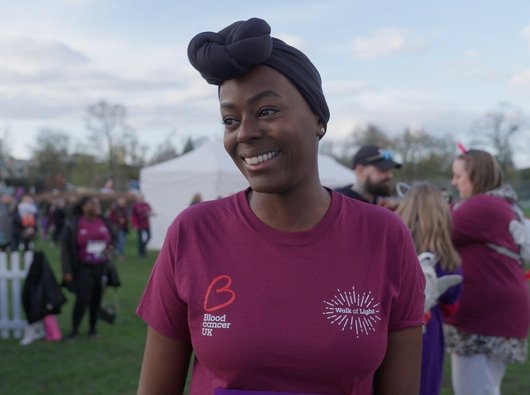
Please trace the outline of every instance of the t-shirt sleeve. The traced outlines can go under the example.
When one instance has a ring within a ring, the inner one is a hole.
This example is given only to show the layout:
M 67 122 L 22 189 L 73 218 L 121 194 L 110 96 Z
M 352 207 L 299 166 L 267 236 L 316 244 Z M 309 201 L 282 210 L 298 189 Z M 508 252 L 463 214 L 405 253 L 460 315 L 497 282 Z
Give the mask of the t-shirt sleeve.
M 425 277 L 421 268 L 415 249 L 410 232 L 403 230 L 403 244 L 401 256 L 401 269 L 398 295 L 393 304 L 390 316 L 389 327 L 389 332 L 399 331 L 409 327 L 420 326 L 424 324 L 424 308 L 425 296 L 424 292 L 425 284 Z
M 176 271 L 177 265 L 177 251 L 178 229 L 175 223 L 168 230 L 163 246 L 152 270 L 143 295 L 137 308 L 137 314 L 151 327 L 163 335 L 182 341 L 190 341 L 189 327 L 187 321 L 187 304 L 183 301 L 178 292 Z

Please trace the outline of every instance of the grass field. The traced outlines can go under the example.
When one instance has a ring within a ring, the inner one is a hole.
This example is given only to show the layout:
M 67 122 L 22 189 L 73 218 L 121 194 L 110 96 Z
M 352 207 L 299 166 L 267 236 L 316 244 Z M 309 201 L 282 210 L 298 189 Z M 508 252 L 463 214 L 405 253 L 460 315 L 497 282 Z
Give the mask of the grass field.
M 124 263 L 118 263 L 122 285 L 118 292 L 120 304 L 118 319 L 113 326 L 103 322 L 99 324 L 100 338 L 95 340 L 86 337 L 87 327 L 86 316 L 81 329 L 81 335 L 72 345 L 64 342 L 49 343 L 43 340 L 39 340 L 27 346 L 20 346 L 17 340 L 0 340 L 0 394 L 5 395 L 130 395 L 135 394 L 143 351 L 146 329 L 145 325 L 135 314 L 135 309 L 156 256 L 156 252 L 150 252 L 148 257 L 143 259 L 138 258 L 135 253 L 135 235 L 131 235 L 127 245 L 127 257 Z M 509 365 L 503 387 L 503 395 L 515 395 L 530 394 L 530 361 L 523 365 Z M 67 293 L 68 302 L 58 317 L 63 333 L 67 334 L 70 329 L 70 319 L 74 298 L 72 294 Z M 40 242 L 38 247 L 45 250 L 57 276 L 59 276 L 59 250 L 44 242 Z M 444 386 L 442 390 L 443 395 L 453 394 L 450 388 L 449 367 L 446 362 Z
M 120 394 L 135 394 L 136 390 L 145 340 L 146 326 L 135 314 L 135 309 L 156 255 L 151 251 L 147 258 L 140 259 L 136 256 L 134 248 L 135 235 L 131 235 L 127 247 L 127 257 L 124 263 L 117 263 L 122 285 L 118 290 L 119 304 L 119 313 L 115 324 L 99 323 L 98 328 L 101 335 L 99 339 L 89 339 L 87 335 L 88 324 L 86 315 L 81 327 L 81 334 L 75 342 L 71 344 L 64 342 L 49 343 L 41 339 L 27 346 L 20 346 L 16 340 L 0 340 L 0 355 L 2 359 L 0 366 L 0 395 L 50 395 L 69 394 L 73 395 Z M 66 291 L 67 302 L 58 318 L 64 336 L 71 330 L 71 311 L 74 301 L 74 296 Z M 60 273 L 59 264 L 59 250 L 39 241 L 39 247 L 45 250 L 58 278 Z

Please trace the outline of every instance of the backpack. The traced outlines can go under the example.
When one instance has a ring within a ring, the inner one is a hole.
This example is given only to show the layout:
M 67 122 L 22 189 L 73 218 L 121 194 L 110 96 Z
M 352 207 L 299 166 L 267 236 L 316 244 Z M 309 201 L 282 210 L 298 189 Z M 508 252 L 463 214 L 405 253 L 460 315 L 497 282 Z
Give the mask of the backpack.
M 530 263 L 530 219 L 526 218 L 521 215 L 520 220 L 512 220 L 509 225 L 509 229 L 515 242 L 520 248 L 520 255 L 523 262 Z
M 526 263 L 530 263 L 530 219 L 526 218 L 520 208 L 513 204 L 513 209 L 517 218 L 510 221 L 508 228 L 512 236 L 515 243 L 519 248 L 519 253 L 515 252 L 505 247 L 497 245 L 493 243 L 485 243 L 488 247 L 502 254 L 518 261 L 522 264 Z
M 24 228 L 28 227 L 35 228 L 36 223 L 35 216 L 32 214 L 24 214 L 21 219 L 22 225 Z
M 26 238 L 31 238 L 33 237 L 35 233 L 36 223 L 35 215 L 33 214 L 26 214 L 21 217 L 22 229 L 22 237 L 28 239 Z
M 451 274 L 440 277 L 437 276 L 435 268 L 438 259 L 435 254 L 428 252 L 424 252 L 418 255 L 418 259 L 426 281 L 425 290 L 425 300 L 424 311 L 425 313 L 429 312 L 431 308 L 438 304 L 439 297 L 444 294 L 447 289 L 462 282 L 462 276 L 458 274 Z

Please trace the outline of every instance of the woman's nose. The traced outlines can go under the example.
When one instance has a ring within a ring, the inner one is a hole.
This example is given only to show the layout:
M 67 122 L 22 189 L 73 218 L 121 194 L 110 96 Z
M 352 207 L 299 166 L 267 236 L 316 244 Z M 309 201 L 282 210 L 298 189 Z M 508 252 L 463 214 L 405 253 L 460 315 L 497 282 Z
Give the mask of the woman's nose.
M 260 129 L 257 121 L 249 117 L 242 119 L 239 127 L 237 133 L 237 139 L 238 143 L 247 143 L 260 137 L 261 137 L 262 133 Z

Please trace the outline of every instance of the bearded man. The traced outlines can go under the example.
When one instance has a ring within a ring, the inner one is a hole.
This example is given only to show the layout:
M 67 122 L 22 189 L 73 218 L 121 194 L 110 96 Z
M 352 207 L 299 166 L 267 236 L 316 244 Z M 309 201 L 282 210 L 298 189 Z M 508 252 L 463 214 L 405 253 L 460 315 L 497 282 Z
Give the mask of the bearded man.
M 390 152 L 375 145 L 363 145 L 353 157 L 352 166 L 355 173 L 356 179 L 354 184 L 337 189 L 337 192 L 358 200 L 386 207 L 392 210 L 397 208 L 398 202 L 396 198 L 391 198 L 392 188 L 393 170 L 401 167 L 401 164 L 394 161 Z

